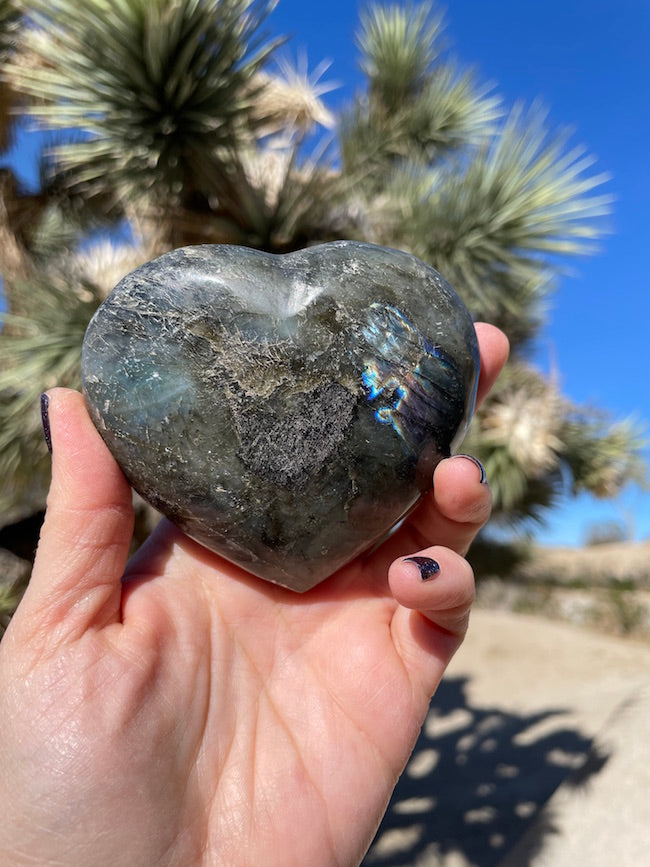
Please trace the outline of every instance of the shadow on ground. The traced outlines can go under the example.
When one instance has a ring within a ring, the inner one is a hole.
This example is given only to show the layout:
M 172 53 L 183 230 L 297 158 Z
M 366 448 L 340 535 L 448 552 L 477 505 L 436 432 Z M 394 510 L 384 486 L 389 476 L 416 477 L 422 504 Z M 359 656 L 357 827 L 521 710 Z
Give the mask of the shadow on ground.
M 448 678 L 441 684 L 410 762 L 395 791 L 388 810 L 363 865 L 430 867 L 444 863 L 447 858 L 458 864 L 494 867 L 523 835 L 560 783 L 583 786 L 604 767 L 608 757 L 595 751 L 591 740 L 562 723 L 564 709 L 551 709 L 532 715 L 508 713 L 496 708 L 471 706 L 466 696 L 467 678 Z M 537 851 L 543 844 L 545 837 L 555 831 L 551 820 L 546 820 L 535 837 Z

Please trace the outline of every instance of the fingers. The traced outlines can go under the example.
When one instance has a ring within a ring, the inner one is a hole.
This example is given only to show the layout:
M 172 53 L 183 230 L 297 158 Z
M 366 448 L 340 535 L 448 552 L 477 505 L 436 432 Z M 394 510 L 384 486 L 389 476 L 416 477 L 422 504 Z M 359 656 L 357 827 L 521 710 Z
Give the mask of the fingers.
M 480 322 L 475 324 L 479 347 L 481 367 L 477 393 L 476 406 L 479 407 L 496 381 L 508 358 L 509 352 L 509 342 L 504 333 L 494 326 Z
M 391 628 L 394 642 L 414 682 L 430 697 L 451 658 L 461 643 L 465 634 L 474 597 L 474 579 L 471 567 L 461 556 L 446 548 L 435 546 L 395 560 L 389 570 L 389 583 L 392 594 L 399 605 L 393 617 Z
M 436 542 L 464 555 L 478 532 L 490 517 L 492 498 L 482 466 L 471 457 L 458 455 L 443 461 L 435 468 L 432 489 L 425 495 L 409 518 L 373 555 L 373 566 L 385 570 L 394 559 L 406 552 L 425 548 Z
M 436 546 L 396 560 L 389 569 L 389 584 L 393 595 L 398 603 L 408 609 L 416 610 L 441 630 L 461 639 L 465 633 L 470 609 L 474 599 L 474 583 L 472 568 L 465 559 L 446 548 Z
M 488 520 L 491 512 L 492 498 L 489 486 L 482 466 L 470 456 L 458 455 L 443 461 L 436 467 L 433 479 L 433 489 L 425 495 L 411 518 L 411 529 L 414 537 L 411 546 L 425 547 L 436 541 L 464 555 L 478 532 Z
M 81 394 L 67 389 L 53 389 L 49 394 L 48 418 L 52 450 L 52 480 L 47 502 L 47 509 L 30 585 L 19 610 L 25 623 L 29 617 L 33 626 L 64 638 L 75 638 L 91 627 L 102 626 L 119 619 L 122 574 L 127 560 L 133 523 L 130 487 L 89 418 Z

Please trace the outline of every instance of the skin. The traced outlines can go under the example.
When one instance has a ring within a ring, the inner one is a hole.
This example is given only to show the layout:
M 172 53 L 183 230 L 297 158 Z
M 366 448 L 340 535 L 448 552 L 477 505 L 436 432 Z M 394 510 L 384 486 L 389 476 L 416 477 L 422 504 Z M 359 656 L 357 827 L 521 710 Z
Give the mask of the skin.
M 463 555 L 490 513 L 490 493 L 473 462 L 459 456 L 442 462 L 436 469 L 433 489 L 402 528 L 372 554 L 354 561 L 306 595 L 298 595 L 256 579 L 194 543 L 165 520 L 127 566 L 133 516 L 129 486 L 88 418 L 81 395 L 57 388 L 49 394 L 54 473 L 32 581 L 0 647 L 0 865 L 153 866 L 166 865 L 354 865 L 363 858 L 409 756 L 441 676 L 465 634 L 473 592 L 473 575 Z M 507 356 L 507 341 L 495 328 L 478 326 L 482 358 L 481 399 L 494 381 Z M 418 555 L 436 558 L 441 571 L 427 583 L 404 557 Z

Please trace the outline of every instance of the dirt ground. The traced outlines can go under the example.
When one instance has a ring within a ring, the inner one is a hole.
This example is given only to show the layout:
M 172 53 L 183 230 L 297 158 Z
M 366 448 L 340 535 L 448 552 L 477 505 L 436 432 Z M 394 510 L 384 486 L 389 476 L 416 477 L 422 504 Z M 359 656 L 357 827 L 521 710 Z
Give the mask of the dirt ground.
M 650 642 L 650 541 L 635 543 L 611 543 L 582 548 L 534 548 L 528 561 L 518 566 L 507 580 L 496 574 L 480 576 L 477 585 L 477 601 L 480 608 L 536 614 L 557 621 L 563 621 L 599 630 L 612 635 L 630 636 Z
M 418 867 L 547 867 L 572 867 L 576 864 L 631 866 L 643 863 L 634 853 L 650 850 L 650 802 L 646 797 L 630 798 L 626 793 L 647 791 L 650 785 L 650 746 L 647 736 L 647 703 L 637 704 L 645 694 L 650 701 L 650 645 L 628 638 L 617 638 L 573 625 L 529 615 L 479 609 L 474 612 L 466 642 L 455 657 L 434 699 L 424 729 L 365 864 Z M 612 848 L 598 847 L 599 830 L 625 835 L 625 857 L 614 857 Z M 593 847 L 588 860 L 576 860 L 575 845 Z M 575 839 L 580 826 L 582 839 Z

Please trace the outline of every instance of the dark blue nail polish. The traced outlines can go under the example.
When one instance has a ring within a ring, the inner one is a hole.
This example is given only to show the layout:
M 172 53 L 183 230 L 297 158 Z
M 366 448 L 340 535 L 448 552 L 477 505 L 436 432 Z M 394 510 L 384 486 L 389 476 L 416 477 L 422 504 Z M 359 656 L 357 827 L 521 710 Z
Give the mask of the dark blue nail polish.
M 40 398 L 41 404 L 41 417 L 44 435 L 47 447 L 50 453 L 52 453 L 52 448 L 49 418 L 49 397 L 46 393 L 42 393 Z
M 476 465 L 479 470 L 480 476 L 480 484 L 487 484 L 487 478 L 485 469 L 482 464 L 478 459 L 471 455 L 464 454 L 460 454 L 453 457 L 461 457 L 471 461 Z
M 404 558 L 404 562 L 412 562 L 417 566 L 420 572 L 421 580 L 425 581 L 431 579 L 441 570 L 438 562 L 431 558 L 415 556 Z

